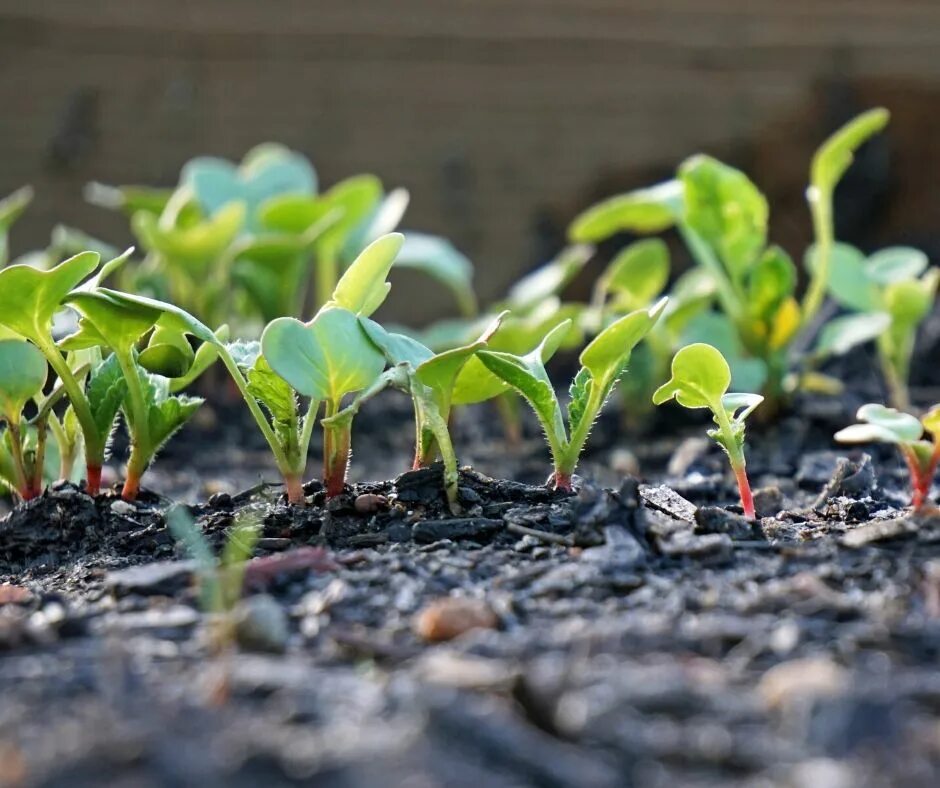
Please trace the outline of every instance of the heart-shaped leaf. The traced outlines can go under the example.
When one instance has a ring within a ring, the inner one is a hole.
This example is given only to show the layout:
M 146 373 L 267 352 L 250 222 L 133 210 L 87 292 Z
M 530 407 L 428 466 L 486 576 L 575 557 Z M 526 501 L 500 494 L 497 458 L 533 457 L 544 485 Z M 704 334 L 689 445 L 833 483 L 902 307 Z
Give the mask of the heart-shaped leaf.
M 29 342 L 17 339 L 0 340 L 0 416 L 11 422 L 17 422 L 23 409 L 29 400 L 41 393 L 48 373 L 46 360 L 41 351 Z
M 689 408 L 708 408 L 714 411 L 721 407 L 721 401 L 731 384 L 731 370 L 726 360 L 718 350 L 710 345 L 702 343 L 696 343 L 682 348 L 674 356 L 671 367 L 671 379 L 660 387 L 653 395 L 653 402 L 658 405 L 674 398 L 683 406 Z
M 323 310 L 308 324 L 292 318 L 280 318 L 268 325 L 262 336 L 262 352 L 271 368 L 301 394 L 317 400 L 326 400 L 338 406 L 344 395 L 366 388 L 380 375 L 385 365 L 384 357 L 364 334 L 355 313 L 335 307 Z
M 619 232 L 628 232 L 642 235 L 659 233 L 673 226 L 682 212 L 683 200 L 683 190 L 680 182 L 673 180 L 651 187 L 610 198 L 592 207 L 578 216 L 569 227 L 568 236 L 571 241 L 577 243 L 592 243 L 601 241 Z
M 48 271 L 40 271 L 27 266 L 17 265 L 0 270 L 0 324 L 22 336 L 39 344 L 46 341 L 51 331 L 53 316 L 62 306 L 64 300 L 69 293 L 98 267 L 99 255 L 93 252 L 86 252 L 68 259 Z

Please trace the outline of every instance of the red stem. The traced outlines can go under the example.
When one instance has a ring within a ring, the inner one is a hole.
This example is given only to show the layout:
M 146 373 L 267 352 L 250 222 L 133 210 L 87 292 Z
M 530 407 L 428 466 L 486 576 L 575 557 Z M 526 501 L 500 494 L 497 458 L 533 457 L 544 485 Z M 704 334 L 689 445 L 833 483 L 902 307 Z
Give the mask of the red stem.
M 94 496 L 98 494 L 100 489 L 102 470 L 101 466 L 90 464 L 86 466 L 86 489 L 89 495 Z
M 911 475 L 912 497 L 911 507 L 916 510 L 922 507 L 928 498 L 933 477 L 940 462 L 940 446 L 931 456 L 926 468 L 921 468 L 915 454 L 911 451 L 901 451 Z
M 350 449 L 350 431 L 347 427 L 338 429 L 326 429 L 324 435 L 324 481 L 327 499 L 336 497 L 343 493 L 347 474 Z
M 743 465 L 739 468 L 735 468 L 734 471 L 740 495 L 741 502 L 745 517 L 752 520 L 756 518 L 756 514 L 751 490 L 745 467 Z
M 556 470 L 549 479 L 549 483 L 552 484 L 554 490 L 560 490 L 568 492 L 572 492 L 572 479 L 570 473 L 566 473 Z
M 305 497 L 302 482 L 299 476 L 293 475 L 285 475 L 284 479 L 289 503 L 300 505 L 305 505 Z

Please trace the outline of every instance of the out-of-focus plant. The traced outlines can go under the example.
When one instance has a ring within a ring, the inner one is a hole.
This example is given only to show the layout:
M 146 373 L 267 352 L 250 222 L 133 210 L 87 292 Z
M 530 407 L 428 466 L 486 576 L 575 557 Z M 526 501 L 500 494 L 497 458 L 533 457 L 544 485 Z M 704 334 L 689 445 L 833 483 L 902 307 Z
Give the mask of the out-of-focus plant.
M 909 414 L 873 402 L 861 407 L 857 413 L 858 424 L 851 425 L 835 433 L 835 439 L 841 443 L 882 443 L 896 445 L 904 458 L 911 475 L 912 505 L 914 509 L 920 508 L 928 501 L 931 485 L 940 461 L 940 405 L 935 406 L 921 419 Z M 933 437 L 932 441 L 922 439 L 925 431 Z
M 684 407 L 692 409 L 709 409 L 718 428 L 707 432 L 726 452 L 739 489 L 741 503 L 746 517 L 754 520 L 755 508 L 747 474 L 744 452 L 745 420 L 763 400 L 763 396 L 746 393 L 727 393 L 731 383 L 731 369 L 718 349 L 703 343 L 697 343 L 679 349 L 672 362 L 672 377 L 656 391 L 653 397 L 654 404 L 660 405 L 673 398 Z
M 27 341 L 18 339 L 0 340 L 0 422 L 5 422 L 5 429 L 0 434 L 0 481 L 18 494 L 21 499 L 28 500 L 39 495 L 44 487 L 44 463 L 47 432 L 45 422 L 38 424 L 33 431 L 36 440 L 30 441 L 30 428 L 23 410 L 27 404 L 40 398 L 48 373 L 47 362 L 41 351 Z
M 833 243 L 832 200 L 835 187 L 851 162 L 856 149 L 886 125 L 889 113 L 878 108 L 856 118 L 827 139 L 814 156 L 807 198 L 811 208 L 816 236 L 816 252 L 808 268 L 809 282 L 802 303 L 796 299 L 797 270 L 787 252 L 767 242 L 769 208 L 765 197 L 744 173 L 706 155 L 694 155 L 679 166 L 675 180 L 608 199 L 578 216 L 569 229 L 569 237 L 575 242 L 598 242 L 620 232 L 648 235 L 676 228 L 699 267 L 712 279 L 718 311 L 707 311 L 693 317 L 683 330 L 683 341 L 704 340 L 720 348 L 729 359 L 737 388 L 761 389 L 775 405 L 785 394 L 785 381 L 794 364 L 791 351 L 794 339 L 814 322 L 830 277 L 830 261 Z M 861 339 L 858 330 L 845 335 L 838 346 Z
M 0 268 L 4 267 L 9 261 L 9 234 L 12 226 L 27 208 L 33 199 L 33 189 L 26 185 L 0 200 Z
M 270 142 L 250 150 L 239 165 L 213 157 L 196 158 L 183 167 L 178 188 L 172 191 L 90 184 L 86 195 L 95 203 L 122 210 L 129 215 L 134 233 L 148 255 L 142 265 L 128 269 L 134 282 L 124 281 L 125 289 L 140 289 L 174 303 L 211 326 L 226 320 L 242 326 L 253 319 L 267 322 L 284 315 L 302 315 L 310 305 L 317 309 L 327 301 L 345 269 L 370 242 L 397 227 L 408 205 L 408 191 L 399 188 L 386 193 L 379 179 L 371 175 L 352 176 L 319 193 L 316 172 L 305 156 Z M 465 314 L 475 310 L 469 261 L 444 239 L 416 233 L 405 243 L 400 264 L 429 274 L 451 289 Z

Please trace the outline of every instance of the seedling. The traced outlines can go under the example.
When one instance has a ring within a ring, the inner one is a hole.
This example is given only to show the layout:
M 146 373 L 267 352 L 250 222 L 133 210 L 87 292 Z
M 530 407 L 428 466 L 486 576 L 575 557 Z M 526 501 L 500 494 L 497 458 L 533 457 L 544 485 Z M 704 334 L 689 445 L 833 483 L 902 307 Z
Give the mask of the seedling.
M 860 251 L 846 244 L 835 244 L 830 254 L 829 295 L 841 306 L 855 313 L 837 320 L 869 329 L 869 338 L 875 338 L 879 361 L 887 386 L 891 404 L 902 410 L 910 407 L 908 384 L 910 365 L 918 327 L 932 311 L 940 278 L 940 269 L 930 267 L 926 255 L 919 250 L 907 247 L 892 247 L 877 252 L 866 258 Z
M 0 200 L 0 268 L 6 265 L 9 259 L 9 234 L 12 226 L 30 204 L 33 198 L 33 191 L 31 187 L 25 186 Z
M 744 393 L 727 393 L 731 383 L 731 370 L 726 360 L 716 348 L 701 342 L 681 348 L 672 360 L 672 377 L 653 394 L 653 402 L 659 405 L 673 398 L 685 408 L 710 410 L 717 427 L 708 431 L 708 435 L 718 443 L 727 454 L 738 485 L 744 515 L 750 519 L 755 519 L 755 508 L 746 469 L 744 450 L 745 420 L 763 400 L 761 395 Z
M 19 339 L 0 340 L 0 421 L 6 422 L 6 430 L 0 437 L 0 479 L 5 482 L 25 501 L 39 495 L 43 487 L 44 450 L 45 446 L 45 424 L 41 424 L 42 432 L 37 432 L 35 451 L 26 452 L 28 428 L 23 412 L 28 402 L 40 396 L 48 374 L 48 367 L 44 356 L 34 345 Z
M 744 173 L 705 155 L 692 156 L 680 165 L 675 180 L 607 200 L 583 213 L 570 225 L 569 236 L 575 242 L 597 242 L 622 231 L 645 235 L 676 227 L 697 264 L 713 280 L 719 313 L 703 312 L 687 324 L 683 341 L 702 339 L 720 347 L 730 360 L 736 386 L 761 388 L 775 404 L 785 395 L 785 382 L 794 360 L 791 356 L 792 341 L 815 319 L 828 282 L 833 235 L 831 208 L 833 190 L 852 160 L 855 150 L 887 123 L 888 113 L 877 109 L 857 117 L 827 140 L 814 157 L 808 194 L 817 236 L 817 263 L 808 265 L 809 283 L 802 304 L 796 298 L 797 270 L 790 257 L 780 248 L 767 243 L 769 209 L 765 197 Z M 843 346 L 856 334 L 848 333 L 839 344 Z
M 666 306 L 665 298 L 651 308 L 633 312 L 604 329 L 580 354 L 581 368 L 573 380 L 569 389 L 571 400 L 567 410 L 567 426 L 553 386 L 543 365 L 543 356 L 550 353 L 551 345 L 559 343 L 570 327 L 564 322 L 547 334 L 535 350 L 524 356 L 486 350 L 479 351 L 476 355 L 487 369 L 514 389 L 529 403 L 544 430 L 554 463 L 554 471 L 548 482 L 556 489 L 571 491 L 572 477 L 591 428 L 611 392 L 626 368 L 633 348 L 647 335 Z
M 416 432 L 414 468 L 429 467 L 439 453 L 443 461 L 445 491 L 452 511 L 457 512 L 458 478 L 457 459 L 448 428 L 448 422 L 455 385 L 459 374 L 478 351 L 484 348 L 500 324 L 501 314 L 487 327 L 475 342 L 437 354 L 408 336 L 386 331 L 381 325 L 367 318 L 360 318 L 360 324 L 367 337 L 384 356 L 391 366 L 372 385 L 357 396 L 352 403 L 337 414 L 323 421 L 327 429 L 351 420 L 363 404 L 386 388 L 395 388 L 409 395 L 414 405 Z
M 95 271 L 99 263 L 99 256 L 91 251 L 72 257 L 47 271 L 40 271 L 25 265 L 16 265 L 0 270 L 0 325 L 32 343 L 41 351 L 57 376 L 68 398 L 84 442 L 88 493 L 94 494 L 98 492 L 107 443 L 120 402 L 103 397 L 95 400 L 92 393 L 86 393 L 82 384 L 82 375 L 71 365 L 53 339 L 52 332 L 53 315 L 63 307 L 70 292 Z
M 835 439 L 841 443 L 882 443 L 896 445 L 904 458 L 911 474 L 912 502 L 913 509 L 920 509 L 928 499 L 930 488 L 940 460 L 940 405 L 935 406 L 920 420 L 910 414 L 870 402 L 857 411 L 857 418 L 861 423 L 848 426 L 835 434 Z M 923 439 L 924 431 L 932 436 L 932 441 Z
M 268 325 L 261 338 L 262 353 L 270 368 L 299 394 L 310 399 L 309 412 L 316 413 L 322 401 L 325 410 L 323 459 L 325 488 L 328 497 L 335 497 L 344 490 L 351 445 L 352 419 L 330 420 L 341 411 L 344 396 L 372 387 L 385 367 L 385 358 L 362 331 L 358 319 L 372 314 L 386 298 L 390 288 L 386 278 L 403 241 L 402 235 L 393 233 L 379 238 L 367 247 L 341 277 L 330 299 L 310 322 L 304 323 L 293 318 L 279 318 Z

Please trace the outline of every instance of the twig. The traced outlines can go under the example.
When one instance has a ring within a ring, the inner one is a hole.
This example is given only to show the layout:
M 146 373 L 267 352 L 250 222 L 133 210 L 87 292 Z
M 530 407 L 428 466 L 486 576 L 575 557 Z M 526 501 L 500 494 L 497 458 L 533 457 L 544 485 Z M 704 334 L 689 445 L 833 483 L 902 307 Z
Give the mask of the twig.
M 531 536 L 548 543 L 558 544 L 568 547 L 573 547 L 573 541 L 570 537 L 529 528 L 515 523 L 510 523 L 505 527 L 508 531 L 525 536 Z

